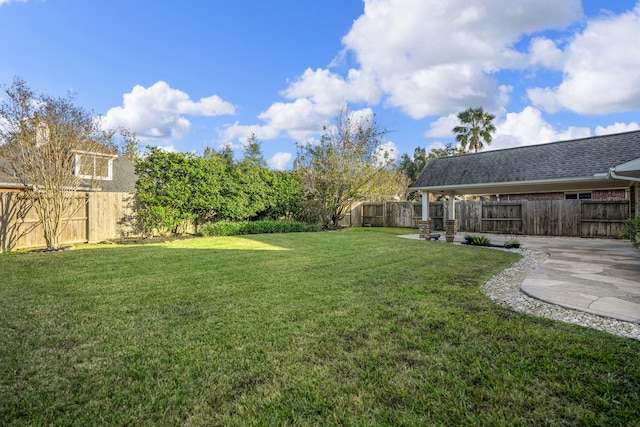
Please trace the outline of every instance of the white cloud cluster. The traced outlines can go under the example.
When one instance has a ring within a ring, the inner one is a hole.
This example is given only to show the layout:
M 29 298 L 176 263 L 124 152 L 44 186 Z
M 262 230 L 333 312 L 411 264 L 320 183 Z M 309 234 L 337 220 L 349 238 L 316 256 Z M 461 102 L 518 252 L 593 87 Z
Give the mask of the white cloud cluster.
M 341 58 L 352 52 L 359 68 L 351 68 L 344 76 L 325 69 L 308 69 L 280 93 L 287 101 L 274 103 L 258 117 L 264 123 L 253 126 L 244 126 L 237 123 L 226 128 L 220 137 L 226 140 L 247 138 L 253 131 L 262 140 L 285 135 L 299 141 L 308 140 L 346 104 L 376 105 L 383 101 L 387 107 L 397 108 L 414 119 L 458 111 L 471 105 L 481 105 L 490 110 L 498 110 L 508 102 L 510 88 L 499 84 L 492 73 L 505 67 L 525 67 L 528 63 L 527 55 L 514 50 L 513 46 L 523 34 L 551 28 L 560 28 L 568 25 L 581 15 L 580 0 L 543 0 L 514 4 L 512 0 L 489 0 L 481 2 L 461 0 L 365 0 L 364 13 L 355 22 L 343 39 L 344 49 L 337 57 Z M 549 42 L 541 40 L 531 46 L 533 61 L 545 65 L 558 62 L 557 53 Z
M 344 38 L 345 48 L 354 52 L 364 71 L 375 75 L 381 89 L 387 95 L 387 105 L 399 108 L 408 115 L 417 119 L 467 108 L 471 105 L 481 105 L 490 110 L 499 109 L 504 101 L 500 88 L 491 73 L 500 69 L 524 66 L 527 57 L 513 50 L 513 45 L 525 34 L 545 29 L 563 27 L 574 21 L 581 13 L 580 0 L 557 1 L 549 0 L 518 2 L 507 0 L 473 1 L 459 0 L 365 0 L 365 12 L 354 24 L 351 30 Z
M 591 136 L 591 130 L 586 127 L 570 127 L 564 130 L 559 130 L 545 121 L 540 110 L 528 106 L 518 113 L 507 113 L 504 120 L 496 125 L 496 133 L 493 139 L 492 143 L 488 149 L 496 149 L 505 148 L 522 145 L 530 145 L 579 138 L 587 137 Z
M 555 112 L 561 109 L 566 109 L 581 114 L 604 114 L 632 110 L 640 110 L 640 46 L 638 35 L 640 31 L 640 2 L 634 9 L 620 15 L 610 15 L 590 21 L 582 32 L 577 34 L 564 51 L 562 61 L 563 81 L 556 87 L 533 88 L 528 91 L 529 97 L 533 103 L 549 112 Z M 538 41 L 539 48 L 546 48 L 553 53 L 547 57 L 557 61 L 557 51 L 553 50 L 552 41 Z
M 372 76 L 355 69 L 350 70 L 346 78 L 327 70 L 319 69 L 315 70 L 307 69 L 299 78 L 290 83 L 289 87 L 282 91 L 281 95 L 291 101 L 274 103 L 257 117 L 265 124 L 248 126 L 237 123 L 226 128 L 222 133 L 222 138 L 226 140 L 240 140 L 245 139 L 253 133 L 260 139 L 273 139 L 284 135 L 302 143 L 315 138 L 324 125 L 331 120 L 349 103 L 364 103 L 375 104 L 379 102 L 380 92 L 376 85 Z
M 511 112 L 495 119 L 496 131 L 490 145 L 485 148 L 486 151 L 524 145 L 530 145 L 591 136 L 591 130 L 586 127 L 569 127 L 563 130 L 558 130 L 544 119 L 541 111 L 528 105 L 520 112 Z M 459 123 L 455 113 L 440 118 L 431 124 L 430 128 L 424 135 L 433 138 L 444 138 L 451 137 L 453 127 Z M 442 148 L 445 144 L 437 143 L 431 148 Z
M 632 122 L 627 124 L 617 122 L 611 125 L 605 127 L 601 126 L 597 126 L 595 130 L 595 135 L 602 135 L 640 130 L 640 125 L 636 122 Z
M 159 81 L 147 88 L 137 85 L 133 88 L 131 92 L 123 95 L 123 105 L 112 108 L 105 114 L 105 125 L 112 127 L 125 127 L 136 133 L 142 140 L 155 140 L 178 139 L 187 135 L 190 131 L 191 123 L 186 116 L 205 116 L 209 117 L 234 114 L 235 110 L 234 106 L 215 95 L 195 101 L 191 100 L 188 94 L 176 89 L 171 88 L 166 82 Z
M 543 113 L 552 114 L 561 110 L 591 115 L 640 110 L 640 40 L 640 0 L 633 10 L 618 15 L 602 12 L 600 16 L 584 18 L 581 0 L 544 0 L 515 2 L 511 0 L 364 0 L 364 12 L 354 23 L 343 39 L 344 48 L 333 61 L 342 64 L 345 58 L 355 58 L 355 65 L 343 75 L 328 69 L 308 69 L 281 92 L 284 101 L 273 103 L 259 117 L 261 124 L 248 126 L 237 123 L 226 128 L 222 135 L 223 139 L 245 139 L 253 133 L 261 140 L 286 136 L 301 142 L 313 140 L 320 129 L 346 105 L 382 105 L 396 109 L 415 120 L 436 117 L 424 135 L 431 138 L 451 138 L 451 130 L 457 123 L 455 113 L 472 106 L 481 106 L 497 115 L 496 123 L 498 130 L 490 149 L 533 144 L 638 128 L 636 123 L 620 123 L 594 129 L 571 126 L 559 128 L 546 120 Z M 522 100 L 531 104 L 518 106 L 519 112 L 508 112 L 514 87 L 500 82 L 502 71 L 518 73 L 520 82 L 530 82 L 530 87 L 523 87 Z M 535 79 L 537 72 L 559 82 L 553 87 Z

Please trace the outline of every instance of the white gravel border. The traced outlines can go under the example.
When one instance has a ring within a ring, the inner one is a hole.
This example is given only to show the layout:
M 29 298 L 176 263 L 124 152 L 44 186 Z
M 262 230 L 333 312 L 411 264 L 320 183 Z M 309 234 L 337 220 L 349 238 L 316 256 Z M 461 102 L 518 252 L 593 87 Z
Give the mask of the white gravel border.
M 500 306 L 519 312 L 541 317 L 557 320 L 567 323 L 580 325 L 624 337 L 640 340 L 640 324 L 608 318 L 551 304 L 528 296 L 520 290 L 520 286 L 526 277 L 534 271 L 538 265 L 549 257 L 548 253 L 526 249 L 513 250 L 524 257 L 511 267 L 506 269 L 489 279 L 484 285 L 484 290 L 491 299 Z

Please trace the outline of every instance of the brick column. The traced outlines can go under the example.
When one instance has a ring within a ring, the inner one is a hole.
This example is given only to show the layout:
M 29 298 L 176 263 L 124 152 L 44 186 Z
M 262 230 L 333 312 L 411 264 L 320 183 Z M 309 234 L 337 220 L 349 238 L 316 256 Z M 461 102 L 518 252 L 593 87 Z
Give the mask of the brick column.
M 447 243 L 452 243 L 458 230 L 458 220 L 454 219 L 450 220 L 446 220 L 445 223 L 446 235 L 446 239 Z
M 425 239 L 430 240 L 431 233 L 433 229 L 433 221 L 431 220 L 422 220 L 418 222 L 419 228 L 419 235 L 420 239 Z

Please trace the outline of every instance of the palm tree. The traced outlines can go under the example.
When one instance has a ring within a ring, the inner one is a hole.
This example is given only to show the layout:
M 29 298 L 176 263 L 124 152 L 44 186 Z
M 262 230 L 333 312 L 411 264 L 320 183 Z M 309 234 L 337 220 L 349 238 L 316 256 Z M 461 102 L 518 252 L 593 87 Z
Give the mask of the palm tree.
M 486 145 L 490 145 L 492 138 L 491 134 L 497 130 L 492 122 L 495 116 L 484 111 L 482 107 L 470 108 L 462 112 L 457 115 L 461 125 L 454 127 L 452 131 L 456 134 L 456 141 L 461 144 L 462 152 L 467 152 L 473 148 L 476 153 Z

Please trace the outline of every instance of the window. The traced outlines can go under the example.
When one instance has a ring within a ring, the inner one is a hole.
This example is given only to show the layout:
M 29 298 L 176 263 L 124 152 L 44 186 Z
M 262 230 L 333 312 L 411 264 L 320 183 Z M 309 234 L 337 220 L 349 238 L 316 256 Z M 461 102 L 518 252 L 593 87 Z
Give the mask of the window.
M 98 153 L 80 152 L 75 153 L 75 167 L 74 174 L 79 177 L 85 179 L 112 180 L 113 168 L 113 156 Z
M 592 194 L 590 192 L 588 193 L 565 193 L 565 200 L 588 200 L 592 198 Z

